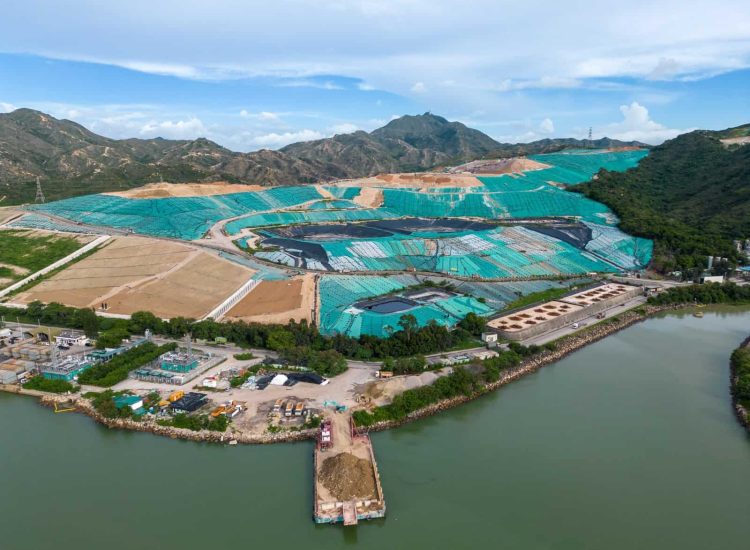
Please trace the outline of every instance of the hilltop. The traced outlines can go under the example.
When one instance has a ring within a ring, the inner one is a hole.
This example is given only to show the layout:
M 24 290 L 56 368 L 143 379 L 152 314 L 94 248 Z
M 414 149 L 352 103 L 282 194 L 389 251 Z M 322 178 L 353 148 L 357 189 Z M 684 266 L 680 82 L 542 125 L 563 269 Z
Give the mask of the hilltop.
M 386 172 L 421 171 L 439 166 L 459 163 L 479 158 L 505 157 L 555 151 L 570 147 L 606 147 L 639 146 L 644 144 L 602 140 L 549 139 L 525 144 L 502 144 L 479 131 L 430 113 L 401 117 L 370 133 L 359 131 L 314 141 L 291 144 L 277 151 L 263 150 L 247 153 L 235 152 L 205 138 L 192 140 L 142 139 L 113 139 L 101 136 L 70 120 L 61 120 L 32 109 L 20 109 L 0 116 L 0 180 L 3 186 L 0 192 L 10 204 L 33 200 L 36 176 L 42 179 L 48 200 L 83 194 L 123 190 L 160 180 L 175 182 L 224 181 L 265 185 L 290 185 L 369 176 Z
M 731 140 L 748 136 L 750 124 L 718 132 L 701 130 L 681 135 L 651 150 L 650 154 L 635 168 L 623 173 L 602 172 L 598 179 L 572 189 L 584 193 L 590 198 L 608 205 L 621 219 L 621 228 L 629 234 L 655 239 L 654 263 L 657 268 L 664 270 L 700 268 L 705 265 L 705 255 L 737 258 L 731 240 L 750 237 L 750 148 Z

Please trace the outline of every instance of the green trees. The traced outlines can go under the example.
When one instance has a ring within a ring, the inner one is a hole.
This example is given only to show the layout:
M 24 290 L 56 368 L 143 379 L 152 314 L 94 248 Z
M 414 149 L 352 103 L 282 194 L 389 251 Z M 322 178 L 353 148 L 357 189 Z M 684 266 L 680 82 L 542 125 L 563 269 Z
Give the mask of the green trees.
M 87 308 L 77 309 L 74 318 L 74 323 L 82 328 L 86 336 L 89 338 L 95 339 L 98 335 L 99 329 L 99 319 L 96 315 L 93 310 Z
M 342 355 L 334 350 L 324 350 L 326 351 L 311 352 L 307 364 L 308 368 L 323 376 L 330 377 L 340 374 L 346 371 L 348 367 L 346 360 Z
M 224 432 L 230 423 L 228 419 L 225 415 L 220 415 L 216 418 L 212 418 L 207 415 L 189 415 L 182 413 L 174 415 L 171 420 L 163 420 L 158 422 L 161 424 L 194 431 L 206 430 Z
M 127 339 L 130 335 L 127 329 L 120 327 L 116 327 L 102 333 L 96 340 L 96 349 L 115 348 L 120 346 L 123 340 Z
M 726 149 L 713 133 L 698 131 L 680 136 L 652 149 L 649 155 L 641 161 L 638 167 L 622 173 L 601 171 L 596 180 L 569 189 L 581 193 L 592 199 L 607 204 L 621 219 L 620 227 L 627 233 L 655 240 L 653 266 L 664 272 L 679 270 L 692 274 L 695 269 L 705 267 L 705 256 L 710 255 L 738 259 L 730 239 L 750 236 L 750 148 Z
M 53 380 L 47 379 L 40 375 L 41 376 L 35 376 L 22 386 L 26 389 L 55 393 L 61 393 L 74 392 L 77 388 L 65 380 Z
M 79 383 L 104 387 L 110 387 L 126 379 L 130 371 L 140 367 L 156 359 L 162 354 L 175 349 L 177 344 L 172 343 L 159 346 L 151 342 L 147 342 L 136 347 L 130 349 L 107 362 L 96 365 L 85 371 L 79 375 Z
M 283 329 L 276 329 L 268 335 L 267 342 L 268 349 L 269 348 L 276 351 L 280 351 L 291 348 L 295 346 L 295 339 L 293 334 Z
M 736 400 L 742 404 L 746 408 L 750 408 L 750 348 L 737 348 L 732 354 L 731 359 L 732 370 L 737 380 L 733 380 L 732 388 L 732 392 Z
M 402 420 L 411 413 L 437 402 L 462 395 L 469 396 L 481 391 L 485 384 L 495 382 L 499 379 L 501 371 L 519 365 L 522 357 L 512 351 L 500 351 L 498 356 L 483 361 L 481 366 L 459 367 L 455 368 L 451 374 L 439 378 L 431 385 L 419 387 L 405 391 L 394 398 L 391 404 L 376 408 L 370 412 L 362 410 L 354 411 L 353 416 L 357 426 L 369 426 L 382 421 L 398 421 Z M 393 369 L 398 369 L 398 359 Z
M 136 312 L 130 320 L 103 318 L 96 318 L 101 334 L 97 340 L 98 347 L 114 347 L 131 334 L 141 334 L 147 329 L 170 338 L 181 338 L 190 331 L 194 338 L 212 339 L 221 336 L 241 347 L 267 348 L 286 353 L 298 347 L 317 352 L 331 350 L 335 351 L 347 358 L 362 360 L 372 360 L 387 357 L 406 357 L 442 352 L 476 342 L 474 334 L 481 331 L 482 318 L 469 315 L 468 320 L 452 330 L 433 321 L 420 328 L 412 315 L 406 315 L 399 324 L 400 329 L 387 338 L 363 335 L 356 339 L 339 334 L 328 336 L 321 335 L 316 326 L 303 322 L 291 322 L 285 325 L 273 325 L 241 322 L 218 323 L 212 320 L 196 321 L 178 317 L 164 322 L 147 312 Z M 82 324 L 92 322 L 88 330 L 93 330 L 93 319 L 87 312 L 53 303 L 46 305 L 34 301 L 24 310 L 5 308 L 0 304 L 0 314 L 36 323 L 37 320 L 55 326 L 82 328 Z
M 484 318 L 472 312 L 471 312 L 466 315 L 466 317 L 459 322 L 458 326 L 465 330 L 473 336 L 478 337 L 484 332 L 486 323 Z
M 294 365 L 306 367 L 314 371 L 323 376 L 331 377 L 343 373 L 348 369 L 345 357 L 341 354 L 334 350 L 324 350 L 318 351 L 306 346 L 295 346 L 297 347 L 287 348 L 280 352 L 280 356 L 285 360 Z
M 694 303 L 705 304 L 750 304 L 750 286 L 739 286 L 733 283 L 708 283 L 708 284 L 674 287 L 648 298 L 648 302 L 655 305 L 688 304 Z
M 117 408 L 114 402 L 114 398 L 117 394 L 111 390 L 105 390 L 105 391 L 91 395 L 90 393 L 86 396 L 91 398 L 93 406 L 97 412 L 106 418 L 130 418 L 132 415 L 132 411 L 129 407 Z
M 427 365 L 427 361 L 423 355 L 418 355 L 411 357 L 406 357 L 398 358 L 393 365 L 392 369 L 395 374 L 411 374 L 420 373 L 424 371 Z
M 155 316 L 153 313 L 146 311 L 139 311 L 132 314 L 128 326 L 128 331 L 135 334 L 143 334 L 146 330 L 150 330 L 155 333 L 160 333 L 163 328 L 163 321 Z

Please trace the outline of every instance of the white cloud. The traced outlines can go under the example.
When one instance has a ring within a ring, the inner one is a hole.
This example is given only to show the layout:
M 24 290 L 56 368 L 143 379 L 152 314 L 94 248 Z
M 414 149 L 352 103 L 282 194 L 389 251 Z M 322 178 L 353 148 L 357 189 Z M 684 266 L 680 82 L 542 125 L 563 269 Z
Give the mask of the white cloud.
M 140 128 L 140 135 L 147 137 L 161 137 L 173 139 L 194 139 L 199 137 L 203 137 L 207 134 L 207 130 L 201 120 L 195 117 L 192 117 L 186 120 L 181 120 L 173 121 L 169 120 L 159 121 L 152 121 L 145 124 Z
M 142 61 L 123 61 L 120 65 L 126 68 L 142 72 L 170 76 L 174 76 L 182 78 L 198 78 L 200 74 L 199 70 L 189 65 Z
M 750 66 L 750 14 L 746 0 L 663 0 L 633 0 L 627 3 L 588 2 L 556 3 L 466 0 L 374 0 L 315 2 L 311 0 L 281 0 L 254 4 L 251 11 L 238 0 L 206 3 L 171 0 L 132 0 L 128 2 L 92 2 L 88 0 L 67 0 L 63 11 L 58 0 L 36 0 L 32 2 L 11 2 L 0 21 L 0 51 L 33 53 L 57 58 L 101 62 L 150 73 L 197 79 L 264 75 L 292 79 L 288 85 L 340 89 L 334 81 L 321 81 L 313 75 L 344 75 L 363 80 L 360 89 L 407 90 L 416 82 L 429 83 L 451 80 L 469 89 L 489 91 L 576 86 L 589 77 L 692 78 Z M 278 39 L 278 21 L 283 21 L 285 39 Z M 438 95 L 440 86 L 431 86 L 428 93 Z M 183 36 L 198 36 L 199 40 L 185 41 Z M 507 79 L 498 85 L 498 74 Z
M 660 58 L 658 62 L 652 71 L 645 77 L 652 80 L 667 80 L 680 73 L 680 64 L 675 59 L 669 58 Z
M 581 80 L 573 78 L 545 76 L 539 79 L 514 81 L 509 79 L 502 81 L 495 89 L 502 92 L 531 89 L 563 89 L 576 88 L 584 85 Z
M 264 122 L 280 122 L 280 115 L 276 113 L 267 111 L 262 111 L 258 113 L 253 113 L 244 109 L 240 111 L 240 117 L 245 118 L 255 119 Z
M 554 133 L 554 123 L 550 118 L 546 118 L 540 123 L 539 128 L 542 133 L 549 134 Z
M 10 103 L 4 102 L 0 102 L 0 113 L 8 113 L 13 111 L 16 110 L 16 106 Z
M 330 127 L 334 134 L 345 134 L 352 133 L 360 129 L 357 125 L 350 123 L 344 123 L 338 124 Z
M 695 129 L 673 129 L 652 120 L 646 107 L 637 102 L 633 102 L 628 105 L 620 105 L 620 111 L 623 116 L 623 121 L 605 126 L 602 131 L 597 131 L 598 137 L 608 137 L 625 141 L 639 141 L 651 144 L 657 144 L 681 134 Z
M 320 81 L 316 79 L 304 78 L 306 79 L 298 79 L 280 80 L 277 85 L 280 87 L 292 87 L 311 88 L 329 90 L 342 90 L 343 87 L 330 80 L 326 80 Z
M 317 140 L 326 137 L 326 135 L 314 130 L 304 129 L 299 131 L 280 133 L 272 133 L 256 136 L 252 139 L 252 143 L 257 146 L 267 148 L 279 148 L 294 142 Z
M 106 63 L 144 72 L 189 79 L 233 79 L 243 77 L 272 77 L 281 86 L 419 94 L 426 106 L 440 113 L 486 111 L 485 123 L 496 117 L 534 117 L 539 106 L 523 102 L 535 90 L 582 88 L 602 90 L 607 81 L 639 83 L 648 79 L 689 80 L 750 66 L 750 14 L 746 0 L 659 0 L 633 0 L 627 3 L 587 2 L 580 0 L 565 3 L 515 2 L 508 0 L 367 0 L 349 1 L 280 0 L 254 3 L 252 10 L 238 0 L 203 3 L 180 0 L 112 2 L 67 0 L 63 11 L 58 0 L 36 0 L 32 2 L 12 1 L 0 17 L 0 51 L 36 54 L 53 58 Z M 279 20 L 284 22 L 283 41 L 278 34 Z M 358 79 L 341 85 L 340 76 Z M 554 113 L 559 127 L 566 121 Z M 197 36 L 199 40 L 185 41 L 184 36 Z M 633 93 L 629 98 L 646 99 Z M 545 104 L 545 113 L 553 114 Z

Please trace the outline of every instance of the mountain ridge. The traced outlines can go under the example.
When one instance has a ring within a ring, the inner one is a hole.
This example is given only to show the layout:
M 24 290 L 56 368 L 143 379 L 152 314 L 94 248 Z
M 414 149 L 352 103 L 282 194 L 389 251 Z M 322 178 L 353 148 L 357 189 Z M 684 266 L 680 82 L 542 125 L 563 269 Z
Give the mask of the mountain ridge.
M 55 118 L 39 111 L 22 108 L 0 116 L 0 196 L 6 195 L 8 204 L 33 200 L 37 176 L 45 185 L 45 192 L 50 199 L 96 192 L 123 190 L 163 179 L 170 182 L 212 181 L 224 180 L 235 183 L 253 183 L 263 185 L 285 185 L 315 183 L 337 179 L 363 177 L 385 172 L 416 172 L 481 158 L 502 157 L 557 151 L 570 147 L 647 146 L 641 143 L 610 140 L 587 141 L 568 138 L 543 140 L 526 144 L 503 144 L 479 131 L 430 113 L 402 116 L 371 132 L 359 131 L 314 141 L 294 143 L 277 150 L 263 149 L 248 153 L 234 152 L 206 138 L 183 140 L 127 138 L 113 139 L 96 134 L 74 121 Z

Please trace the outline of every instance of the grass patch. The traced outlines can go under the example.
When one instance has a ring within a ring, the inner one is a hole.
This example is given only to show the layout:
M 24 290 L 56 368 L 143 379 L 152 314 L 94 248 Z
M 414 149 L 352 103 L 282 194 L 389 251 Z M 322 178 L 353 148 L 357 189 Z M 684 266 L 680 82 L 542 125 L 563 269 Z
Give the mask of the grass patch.
M 569 287 L 553 288 L 542 291 L 532 293 L 521 297 L 507 304 L 505 310 L 511 310 L 521 308 L 539 302 L 545 302 L 555 300 L 576 289 L 575 285 L 574 287 Z
M 87 252 L 82 254 L 69 262 L 37 278 L 14 290 L 10 295 L 14 296 L 25 291 L 54 276 L 66 269 L 99 251 L 105 246 L 106 246 L 110 243 L 106 241 L 103 245 L 95 247 Z M 61 258 L 58 258 L 49 262 L 42 267 L 45 267 Z M 26 276 L 18 277 L 19 280 Z
M 54 235 L 29 235 L 27 231 L 14 231 L 3 231 L 0 240 L 0 262 L 23 268 L 33 273 L 70 254 L 79 249 L 82 245 L 76 238 Z M 22 277 L 13 273 L 14 277 L 18 279 Z
M 73 392 L 78 389 L 71 383 L 64 380 L 52 380 L 45 378 L 42 376 L 35 376 L 23 385 L 24 389 L 34 390 L 60 394 L 61 393 Z

